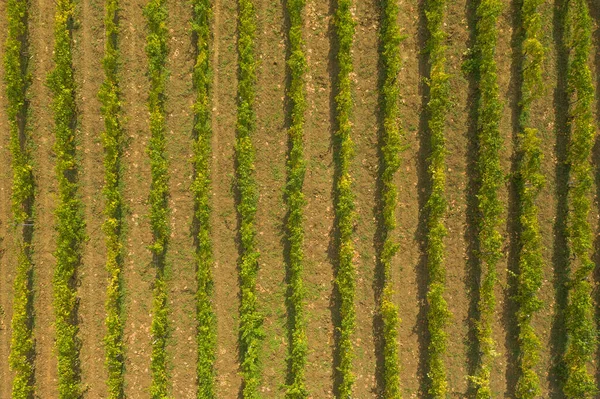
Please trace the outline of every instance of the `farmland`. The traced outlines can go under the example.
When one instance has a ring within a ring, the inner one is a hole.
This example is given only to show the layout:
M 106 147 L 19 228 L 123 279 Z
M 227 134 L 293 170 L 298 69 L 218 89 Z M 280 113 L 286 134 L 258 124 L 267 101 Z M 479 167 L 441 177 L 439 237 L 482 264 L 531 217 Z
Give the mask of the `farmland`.
M 359 399 L 441 398 L 600 399 L 600 142 L 597 134 L 600 109 L 600 8 L 587 0 L 183 0 L 5 0 L 0 7 L 0 398 L 124 398 Z

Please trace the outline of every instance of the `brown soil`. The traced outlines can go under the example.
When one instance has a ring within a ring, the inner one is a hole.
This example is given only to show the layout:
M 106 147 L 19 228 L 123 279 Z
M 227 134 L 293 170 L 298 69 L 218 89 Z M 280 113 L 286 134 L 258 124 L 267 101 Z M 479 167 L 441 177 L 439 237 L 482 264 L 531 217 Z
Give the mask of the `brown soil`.
M 357 325 L 355 341 L 355 373 L 356 377 L 355 390 L 357 398 L 375 398 L 377 394 L 376 373 L 376 348 L 374 324 L 376 312 L 375 295 L 375 281 L 376 259 L 375 251 L 376 239 L 376 186 L 379 161 L 377 147 L 379 130 L 378 99 L 378 63 L 372 61 L 378 59 L 379 8 L 377 1 L 356 2 L 355 14 L 357 21 L 354 50 L 354 61 L 355 81 L 354 94 L 355 102 L 353 139 L 355 144 L 356 155 L 351 171 L 354 181 L 356 211 L 358 215 L 355 241 L 357 280 L 356 304 L 357 318 Z
M 421 96 L 422 92 L 420 68 L 419 5 L 416 0 L 404 3 L 405 11 L 400 13 L 399 24 L 406 37 L 402 46 L 402 60 L 403 66 L 400 77 L 401 95 L 401 122 L 405 137 L 406 149 L 402 155 L 402 165 L 399 173 L 398 214 L 398 227 L 397 232 L 400 246 L 397 258 L 396 292 L 399 299 L 399 309 L 401 320 L 399 335 L 401 367 L 401 383 L 403 387 L 403 394 L 407 397 L 416 397 L 421 384 L 417 377 L 422 366 L 420 356 L 423 343 L 422 339 L 425 329 L 423 308 L 424 302 L 423 291 L 424 271 L 420 250 L 420 244 L 423 239 L 420 223 L 419 205 L 423 191 L 419 114 L 422 104 Z
M 36 341 L 36 392 L 47 397 L 57 397 L 57 366 L 54 343 L 55 337 L 53 322 L 54 318 L 52 282 L 55 260 L 53 253 L 55 246 L 55 220 L 54 213 L 57 196 L 57 186 L 54 169 L 55 165 L 53 151 L 54 139 L 52 127 L 53 119 L 50 107 L 51 101 L 50 92 L 46 85 L 46 76 L 53 66 L 52 58 L 53 44 L 53 26 L 54 2 L 40 0 L 32 2 L 32 13 L 30 21 L 30 31 L 31 37 L 33 81 L 31 86 L 32 138 L 35 144 L 34 160 L 36 168 L 36 185 L 35 208 L 33 245 L 34 249 L 33 259 L 35 270 L 35 285 L 34 308 L 36 309 L 34 334 Z
M 257 39 L 257 52 L 259 56 L 258 89 L 256 102 L 257 126 L 254 144 L 256 148 L 256 175 L 260 196 L 256 218 L 260 256 L 260 269 L 257 285 L 258 295 L 264 317 L 264 331 L 266 336 L 263 346 L 263 377 L 261 389 L 265 398 L 282 398 L 286 374 L 287 337 L 286 330 L 285 291 L 285 265 L 283 255 L 283 225 L 285 214 L 283 195 L 286 174 L 285 165 L 287 146 L 287 137 L 284 99 L 285 93 L 286 53 L 283 3 L 278 1 L 261 0 L 256 2 L 258 18 Z
M 76 51 L 74 55 L 74 67 L 76 72 L 80 121 L 80 152 L 82 160 L 81 165 L 80 190 L 85 210 L 86 229 L 89 239 L 84 249 L 79 276 L 80 280 L 79 295 L 81 299 L 79 313 L 80 323 L 82 379 L 88 398 L 102 398 L 107 396 L 107 373 L 104 364 L 104 353 L 103 338 L 106 332 L 104 306 L 107 281 L 108 276 L 105 268 L 106 250 L 101 226 L 104 218 L 104 204 L 102 190 L 104 183 L 103 154 L 101 136 L 104 127 L 97 94 L 104 77 L 101 64 L 104 48 L 102 1 L 94 0 L 82 2 L 79 9 L 79 29 L 75 31 Z
M 447 171 L 447 198 L 449 206 L 447 220 L 448 237 L 446 241 L 447 293 L 446 297 L 452 317 L 448 327 L 448 352 L 447 361 L 449 386 L 452 398 L 465 396 L 467 385 L 467 341 L 469 314 L 468 281 L 466 265 L 468 258 L 467 248 L 470 240 L 466 235 L 467 217 L 466 203 L 468 182 L 467 169 L 467 156 L 469 145 L 467 122 L 469 113 L 466 103 L 468 98 L 467 81 L 461 72 L 461 68 L 467 48 L 469 35 L 465 13 L 466 1 L 459 1 L 449 5 L 447 20 L 449 45 L 448 52 L 448 71 L 453 77 L 450 81 L 454 104 L 448 118 L 448 135 L 447 146 L 448 150 Z
M 329 38 L 330 20 L 328 2 L 310 1 L 306 5 L 304 34 L 308 66 L 306 80 L 307 110 L 305 128 L 305 155 L 307 169 L 304 188 L 306 200 L 305 217 L 305 285 L 307 292 L 306 302 L 307 336 L 309 351 L 306 375 L 308 391 L 313 398 L 327 398 L 332 396 L 333 356 L 333 330 L 331 304 L 333 277 L 333 266 L 329 254 L 329 248 L 333 226 L 333 210 L 331 200 L 333 169 L 333 158 L 331 150 L 331 88 L 329 59 L 331 50 Z
M 236 213 L 233 196 L 234 154 L 236 110 L 237 58 L 235 42 L 237 5 L 235 0 L 218 0 L 214 2 L 213 31 L 213 60 L 212 64 L 213 76 L 213 111 L 212 118 L 213 134 L 212 138 L 213 160 L 211 167 L 213 196 L 211 221 L 213 234 L 213 243 L 215 264 L 214 269 L 214 304 L 217 317 L 217 396 L 236 398 L 241 382 L 237 367 L 238 295 L 236 227 Z
M 124 280 L 126 321 L 125 328 L 126 360 L 126 393 L 128 397 L 144 397 L 150 388 L 150 355 L 151 351 L 150 332 L 152 297 L 152 284 L 154 275 L 151 265 L 151 255 L 147 247 L 151 241 L 147 202 L 150 184 L 150 174 L 149 163 L 146 151 L 149 136 L 147 102 L 149 84 L 145 74 L 146 70 L 145 39 L 145 19 L 143 15 L 144 0 L 127 0 L 122 2 L 121 23 L 121 50 L 123 66 L 122 77 L 123 108 L 126 118 L 125 124 L 127 145 L 124 155 L 124 193 L 127 209 Z
M 192 105 L 195 98 L 192 86 L 191 72 L 195 62 L 190 32 L 191 9 L 188 2 L 172 1 L 167 3 L 169 11 L 170 31 L 169 50 L 170 54 L 168 67 L 172 73 L 167 88 L 167 101 L 168 153 L 170 177 L 171 238 L 167 260 L 169 272 L 169 300 L 172 337 L 169 348 L 169 353 L 172 357 L 172 374 L 173 396 L 179 398 L 195 398 L 197 353 L 196 349 L 195 298 L 196 287 L 194 255 L 194 241 L 191 227 L 193 211 L 193 201 L 190 190 L 193 175 L 191 159 L 193 154 L 192 139 Z
M 260 268 L 257 287 L 259 301 L 264 318 L 264 330 L 266 337 L 263 344 L 262 360 L 263 376 L 261 389 L 265 398 L 278 398 L 283 396 L 283 386 L 285 382 L 287 345 L 285 299 L 285 265 L 283 255 L 283 224 L 285 213 L 283 194 L 286 173 L 285 168 L 287 137 L 284 100 L 285 92 L 285 65 L 286 50 L 284 38 L 285 33 L 283 3 L 278 1 L 261 0 L 256 2 L 258 19 L 257 32 L 257 54 L 259 54 L 258 89 L 256 102 L 257 126 L 254 142 L 256 149 L 256 176 L 260 195 L 256 220 L 260 253 Z

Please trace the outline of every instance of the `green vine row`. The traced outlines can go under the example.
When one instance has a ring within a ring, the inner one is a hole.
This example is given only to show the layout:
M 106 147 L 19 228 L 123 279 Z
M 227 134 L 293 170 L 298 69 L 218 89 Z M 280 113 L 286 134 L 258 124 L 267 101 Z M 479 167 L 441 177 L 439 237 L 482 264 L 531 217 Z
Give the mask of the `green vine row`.
M 47 80 L 53 96 L 52 107 L 54 114 L 54 121 L 56 164 L 56 172 L 58 183 L 58 202 L 56 210 L 57 247 L 55 252 L 56 264 L 53 280 L 56 339 L 56 348 L 58 360 L 58 393 L 60 399 L 71 399 L 83 397 L 83 388 L 81 382 L 79 357 L 81 344 L 77 316 L 78 301 L 76 288 L 77 270 L 81 262 L 82 246 L 86 238 L 85 231 L 85 224 L 81 200 L 78 194 L 79 185 L 78 181 L 79 169 L 76 151 L 77 136 L 76 123 L 76 88 L 72 61 L 74 20 L 76 3 L 72 0 L 57 0 L 56 5 L 54 29 L 54 67 Z
M 544 184 L 544 177 L 541 171 L 542 153 L 540 146 L 541 142 L 538 130 L 531 127 L 530 116 L 532 105 L 542 92 L 542 67 L 544 56 L 544 49 L 541 43 L 541 16 L 538 10 L 543 0 L 523 0 L 520 9 L 520 22 L 521 78 L 519 112 L 519 131 L 517 139 L 517 156 L 516 181 L 518 209 L 518 243 L 519 247 L 518 260 L 517 291 L 516 301 L 518 308 L 517 312 L 519 356 L 518 360 L 519 374 L 516 389 L 516 397 L 520 399 L 533 399 L 539 397 L 541 393 L 539 377 L 536 371 L 540 356 L 541 342 L 532 325 L 532 318 L 540 310 L 542 303 L 538 296 L 543 280 L 543 263 L 541 236 L 539 229 L 537 199 L 538 195 Z
M 481 265 L 481 273 L 478 308 L 479 318 L 476 327 L 476 336 L 480 355 L 475 373 L 471 378 L 477 399 L 487 399 L 493 397 L 490 385 L 493 360 L 497 356 L 492 331 L 492 325 L 495 318 L 496 300 L 494 291 L 497 281 L 497 265 L 502 257 L 502 246 L 503 240 L 499 230 L 501 222 L 502 206 L 498 194 L 504 180 L 500 164 L 499 153 L 503 141 L 499 131 L 499 124 L 502 107 L 499 98 L 499 89 L 497 79 L 497 68 L 495 60 L 495 51 L 498 37 L 497 22 L 503 6 L 500 0 L 481 0 L 476 10 L 475 42 L 472 67 L 477 79 L 477 135 L 478 151 L 476 163 L 478 178 L 477 206 L 478 212 L 478 227 L 477 238 L 480 249 L 479 258 Z
M 591 278 L 595 265 L 590 256 L 593 246 L 592 230 L 588 220 L 590 210 L 593 181 L 591 155 L 596 135 L 596 130 L 593 112 L 595 101 L 593 81 L 588 61 L 592 48 L 592 22 L 587 2 L 583 0 L 570 0 L 568 3 L 566 32 L 568 32 L 567 40 L 570 53 L 568 63 L 568 94 L 570 98 L 570 140 L 567 158 L 570 170 L 570 178 L 568 194 L 568 227 L 569 249 L 572 255 L 571 268 L 571 276 L 566 314 L 567 345 L 564 359 L 567 371 L 566 379 L 563 389 L 566 397 L 582 399 L 594 398 L 598 391 L 593 377 L 588 369 L 597 348 L 597 333 L 595 325 Z
M 197 310 L 198 331 L 197 339 L 198 359 L 197 368 L 198 384 L 197 399 L 215 399 L 216 323 L 216 316 L 212 305 L 213 283 L 212 271 L 213 263 L 213 254 L 210 230 L 210 167 L 212 130 L 211 126 L 210 77 L 210 36 L 212 7 L 210 0 L 194 0 L 192 4 L 193 10 L 192 30 L 196 35 L 196 62 L 193 72 L 193 81 L 197 96 L 194 108 L 194 164 L 195 178 L 191 188 L 194 200 L 195 210 L 195 221 L 197 225 L 197 246 L 196 255 L 198 288 L 197 293 Z
M 446 272 L 444 262 L 445 254 L 444 238 L 447 233 L 444 221 L 447 208 L 445 193 L 446 180 L 445 173 L 446 167 L 445 163 L 446 151 L 444 131 L 449 103 L 449 76 L 445 70 L 446 59 L 445 54 L 446 47 L 444 43 L 446 36 L 443 25 L 446 4 L 446 0 L 429 0 L 426 4 L 425 12 L 429 37 L 427 45 L 429 60 L 429 97 L 427 105 L 431 152 L 428 161 L 428 171 L 431 187 L 431 191 L 426 203 L 427 221 L 426 249 L 428 274 L 428 289 L 427 296 L 428 306 L 427 317 L 429 337 L 428 350 L 428 389 L 430 397 L 442 399 L 447 397 L 447 375 L 444 360 L 447 338 L 445 330 L 450 314 L 444 295 L 446 282 Z
M 335 143 L 335 200 L 334 207 L 337 233 L 339 234 L 337 251 L 338 263 L 335 280 L 335 284 L 339 301 L 339 323 L 336 327 L 337 336 L 337 350 L 339 359 L 337 368 L 340 380 L 337 389 L 338 399 L 351 399 L 355 375 L 351 372 L 354 354 L 352 339 L 356 324 L 355 309 L 355 278 L 353 232 L 355 220 L 355 210 L 350 171 L 350 165 L 353 154 L 353 143 L 351 137 L 352 126 L 351 119 L 353 106 L 351 74 L 353 70 L 352 56 L 351 52 L 355 29 L 355 23 L 351 13 L 352 0 L 338 0 L 334 14 L 334 32 L 337 50 L 335 56 L 337 67 L 337 93 L 335 97 L 335 113 L 337 128 L 334 139 Z
M 144 10 L 147 21 L 148 31 L 146 49 L 148 60 L 148 72 L 150 80 L 150 90 L 148 104 L 150 115 L 150 139 L 148 147 L 151 171 L 150 201 L 150 211 L 149 216 L 153 240 L 150 246 L 156 273 L 153 292 L 153 316 L 151 326 L 152 345 L 151 368 L 152 381 L 150 390 L 151 398 L 156 399 L 169 398 L 170 378 L 168 367 L 167 341 L 169 336 L 168 307 L 168 291 L 165 273 L 167 248 L 169 243 L 170 229 L 168 220 L 170 212 L 168 201 L 169 192 L 168 183 L 168 162 L 166 157 L 165 90 L 168 74 L 166 65 L 168 52 L 167 42 L 168 38 L 167 20 L 168 14 L 165 0 L 149 0 Z
M 259 361 L 259 354 L 264 333 L 262 327 L 263 318 L 258 309 L 256 286 L 259 253 L 257 248 L 255 218 L 258 200 L 258 189 L 255 179 L 255 148 L 251 140 L 256 128 L 256 117 L 254 107 L 256 95 L 256 58 L 255 54 L 256 26 L 255 6 L 252 0 L 239 0 L 238 31 L 237 47 L 239 64 L 238 89 L 238 102 L 235 151 L 236 161 L 236 189 L 238 196 L 237 210 L 239 217 L 240 254 L 238 267 L 239 271 L 240 297 L 239 349 L 242 380 L 242 399 L 253 399 L 261 397 L 258 391 L 261 379 L 261 371 Z
M 287 204 L 286 234 L 288 249 L 288 290 L 286 300 L 288 304 L 289 343 L 288 350 L 288 378 L 286 392 L 286 399 L 304 399 L 308 397 L 308 393 L 305 383 L 305 372 L 307 352 L 307 340 L 305 326 L 305 314 L 304 307 L 305 291 L 302 278 L 304 266 L 304 253 L 303 249 L 304 239 L 304 212 L 305 200 L 303 192 L 303 187 L 306 167 L 304 157 L 304 115 L 306 107 L 304 88 L 304 79 L 307 66 L 302 35 L 303 15 L 306 0 L 287 0 L 286 5 L 289 22 L 288 40 L 289 44 L 289 56 L 287 62 L 290 73 L 290 83 L 286 94 L 291 108 L 291 122 L 288 131 L 289 150 L 287 164 L 286 206 Z
M 124 386 L 125 358 L 123 300 L 122 270 L 123 266 L 123 218 L 124 204 L 122 192 L 122 171 L 123 135 L 121 101 L 119 74 L 120 65 L 119 44 L 119 0 L 105 0 L 105 51 L 103 61 L 105 79 L 100 89 L 101 111 L 104 121 L 104 130 L 102 137 L 104 152 L 104 165 L 105 181 L 103 191 L 106 202 L 104 212 L 106 217 L 103 226 L 107 251 L 106 258 L 106 269 L 108 273 L 108 281 L 105 306 L 106 314 L 105 322 L 107 329 L 104 339 L 105 351 L 105 361 L 108 371 L 108 391 L 110 399 L 120 399 L 125 397 Z
M 27 126 L 28 109 L 27 102 L 27 94 L 31 79 L 28 73 L 28 32 L 29 10 L 27 0 L 9 0 L 6 5 L 8 31 L 4 49 L 4 78 L 9 126 L 12 179 L 12 190 L 11 197 L 13 218 L 18 227 L 15 240 L 18 250 L 14 283 L 13 314 L 11 324 L 12 333 L 9 359 L 9 365 L 14 374 L 12 382 L 12 399 L 32 399 L 35 393 L 34 378 L 34 366 L 33 301 L 33 263 L 31 257 L 31 247 L 33 210 L 34 188 L 33 162 L 31 152 L 31 140 Z

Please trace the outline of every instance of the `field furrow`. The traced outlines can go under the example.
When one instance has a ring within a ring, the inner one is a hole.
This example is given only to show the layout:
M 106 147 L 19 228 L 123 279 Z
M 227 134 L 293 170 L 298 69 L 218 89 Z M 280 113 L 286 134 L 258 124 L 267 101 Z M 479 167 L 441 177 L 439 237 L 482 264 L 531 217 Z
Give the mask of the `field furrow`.
M 121 0 L 120 24 L 121 28 L 121 53 L 123 65 L 121 76 L 125 134 L 123 160 L 123 186 L 127 227 L 124 248 L 125 265 L 123 275 L 125 295 L 124 302 L 125 321 L 124 334 L 126 348 L 125 369 L 125 393 L 127 397 L 142 397 L 148 395 L 151 381 L 149 369 L 151 358 L 150 352 L 151 344 L 150 331 L 152 299 L 152 284 L 155 274 L 152 265 L 152 257 L 148 248 L 152 239 L 148 218 L 149 211 L 148 196 L 150 189 L 150 166 L 146 150 L 149 139 L 147 98 L 149 90 L 149 82 L 146 75 L 147 63 L 144 48 L 146 34 L 143 8 L 145 0 Z
M 101 227 L 105 220 L 103 190 L 104 183 L 102 134 L 103 118 L 98 92 L 104 79 L 102 66 L 104 38 L 96 33 L 103 31 L 104 1 L 93 0 L 78 2 L 76 8 L 78 26 L 73 35 L 75 46 L 73 54 L 73 61 L 77 90 L 77 101 L 80 135 L 78 139 L 81 170 L 80 184 L 87 239 L 82 249 L 82 258 L 79 287 L 80 303 L 81 367 L 81 377 L 87 395 L 99 397 L 107 397 L 107 377 L 103 339 L 106 335 L 105 318 L 105 306 L 107 287 L 106 257 L 107 247 Z

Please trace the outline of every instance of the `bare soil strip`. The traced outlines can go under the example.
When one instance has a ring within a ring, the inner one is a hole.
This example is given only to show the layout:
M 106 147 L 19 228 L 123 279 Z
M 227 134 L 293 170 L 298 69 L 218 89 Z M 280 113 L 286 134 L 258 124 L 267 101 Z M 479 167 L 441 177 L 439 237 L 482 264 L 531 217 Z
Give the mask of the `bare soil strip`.
M 150 175 L 149 162 L 146 150 L 149 136 L 147 98 L 149 84 L 146 74 L 146 56 L 144 51 L 146 30 L 143 12 L 144 0 L 124 0 L 122 4 L 121 20 L 122 87 L 124 105 L 126 144 L 123 161 L 124 169 L 124 196 L 127 209 L 126 218 L 126 233 L 124 278 L 125 306 L 126 386 L 126 396 L 131 397 L 144 397 L 148 395 L 150 384 L 150 330 L 152 298 L 152 283 L 154 274 L 150 264 L 151 254 L 147 247 L 151 242 L 151 235 L 148 217 L 148 198 L 150 187 Z
M 31 87 L 32 137 L 35 147 L 33 155 L 35 164 L 36 190 L 34 217 L 35 230 L 33 242 L 33 261 L 35 266 L 34 307 L 36 314 L 34 333 L 36 340 L 36 376 L 37 392 L 47 397 L 57 397 L 57 363 L 54 343 L 55 339 L 52 282 L 55 260 L 53 254 L 56 244 L 54 209 L 57 198 L 57 183 L 55 178 L 53 122 L 50 106 L 50 92 L 46 85 L 47 75 L 52 66 L 52 54 L 53 20 L 55 3 L 44 0 L 36 0 L 31 3 L 32 14 L 30 22 L 33 74 L 33 79 Z
M 312 0 L 307 2 L 304 34 L 307 58 L 306 90 L 307 106 L 305 130 L 305 155 L 307 165 L 304 189 L 306 198 L 305 273 L 307 334 L 309 351 L 307 361 L 306 380 L 311 382 L 307 386 L 310 395 L 316 398 L 330 398 L 333 394 L 332 378 L 334 371 L 332 366 L 334 346 L 332 314 L 330 309 L 333 289 L 333 267 L 330 244 L 333 225 L 333 155 L 331 149 L 332 122 L 333 114 L 331 91 L 331 77 L 330 4 L 324 1 Z
M 257 56 L 259 57 L 256 106 L 257 123 L 254 143 L 256 150 L 256 178 L 258 185 L 259 197 L 256 224 L 258 235 L 259 260 L 260 266 L 257 283 L 257 290 L 260 310 L 264 316 L 264 331 L 266 335 L 261 354 L 262 376 L 262 391 L 265 398 L 278 398 L 283 396 L 286 371 L 286 353 L 287 339 L 285 297 L 285 265 L 283 255 L 283 223 L 285 212 L 283 201 L 283 192 L 286 176 L 285 168 L 287 145 L 284 98 L 285 94 L 286 52 L 284 36 L 284 12 L 281 1 L 261 0 L 256 2 L 257 20 Z
M 107 373 L 104 364 L 104 353 L 103 338 L 106 332 L 104 323 L 105 315 L 104 309 L 107 275 L 105 268 L 106 250 L 101 226 L 104 218 L 103 212 L 104 206 L 102 188 L 104 184 L 103 151 L 100 136 L 104 126 L 100 113 L 100 104 L 97 94 L 104 77 L 101 62 L 104 48 L 103 37 L 103 0 L 90 0 L 79 3 L 79 28 L 75 33 L 76 46 L 74 54 L 74 65 L 77 81 L 82 159 L 81 164 L 81 194 L 83 200 L 88 239 L 83 251 L 79 290 L 80 302 L 80 322 L 82 381 L 90 397 L 98 398 L 107 396 Z
M 190 2 L 172 0 L 167 3 L 169 14 L 169 59 L 167 67 L 170 71 L 170 79 L 166 88 L 167 104 L 167 156 L 169 160 L 170 184 L 171 236 L 167 259 L 169 294 L 169 307 L 172 330 L 171 340 L 168 349 L 172 365 L 172 384 L 174 398 L 193 398 L 196 394 L 196 367 L 197 357 L 196 334 L 196 305 L 195 296 L 196 288 L 194 239 L 192 235 L 193 198 L 190 189 L 193 173 L 193 166 L 191 162 L 193 151 L 192 129 L 193 117 L 192 107 L 195 97 L 193 89 L 191 72 L 195 62 L 192 45 L 190 24 L 192 13 Z
M 405 396 L 415 395 L 419 390 L 418 372 L 421 366 L 420 339 L 426 328 L 425 313 L 421 311 L 423 303 L 424 289 L 423 281 L 424 272 L 419 243 L 422 233 L 419 229 L 419 193 L 422 188 L 419 131 L 419 114 L 421 103 L 421 93 L 419 67 L 420 44 L 418 39 L 419 25 L 419 3 L 415 0 L 400 3 L 401 11 L 398 22 L 402 33 L 407 35 L 401 46 L 402 67 L 399 78 L 401 102 L 401 126 L 404 132 L 406 149 L 401 153 L 401 164 L 398 174 L 398 184 L 397 233 L 400 246 L 397 257 L 395 273 L 392 277 L 397 297 L 400 317 L 399 333 L 401 381 L 403 392 Z
M 354 179 L 355 204 L 357 213 L 356 236 L 356 330 L 354 341 L 356 358 L 354 368 L 356 378 L 354 390 L 356 396 L 362 398 L 375 398 L 377 394 L 376 385 L 376 356 L 373 325 L 376 310 L 374 284 L 376 263 L 375 256 L 376 224 L 375 216 L 377 175 L 379 162 L 377 149 L 379 128 L 378 122 L 378 62 L 379 58 L 378 49 L 379 20 L 380 16 L 379 1 L 370 0 L 356 2 L 356 31 L 354 41 L 354 69 L 356 76 L 354 91 L 355 103 L 352 134 L 356 149 L 356 155 L 352 165 L 351 175 Z
M 445 296 L 452 316 L 446 329 L 448 336 L 447 356 L 446 361 L 449 393 L 458 397 L 465 394 L 467 385 L 466 374 L 466 350 L 468 346 L 466 339 L 468 318 L 468 304 L 466 274 L 466 248 L 465 225 L 467 174 L 466 154 L 468 150 L 468 134 L 465 128 L 468 114 L 466 107 L 467 95 L 466 87 L 467 83 L 461 71 L 467 44 L 468 36 L 465 15 L 466 2 L 462 0 L 457 2 L 449 2 L 446 19 L 448 40 L 447 59 L 447 71 L 450 75 L 451 99 L 454 103 L 448 112 L 446 133 L 448 157 L 446 166 L 448 211 L 446 221 L 448 233 L 445 241 L 446 245 L 447 290 Z
M 236 241 L 236 230 L 237 224 L 233 193 L 233 185 L 234 167 L 233 154 L 235 138 L 237 70 L 236 39 L 236 30 L 237 2 L 233 0 L 216 0 L 214 4 L 213 54 L 212 70 L 213 74 L 213 134 L 212 138 L 213 158 L 212 168 L 213 194 L 212 202 L 213 206 L 212 218 L 215 267 L 214 272 L 214 301 L 217 320 L 217 397 L 236 398 L 242 381 L 238 373 L 237 343 L 239 291 L 237 267 L 238 249 Z

